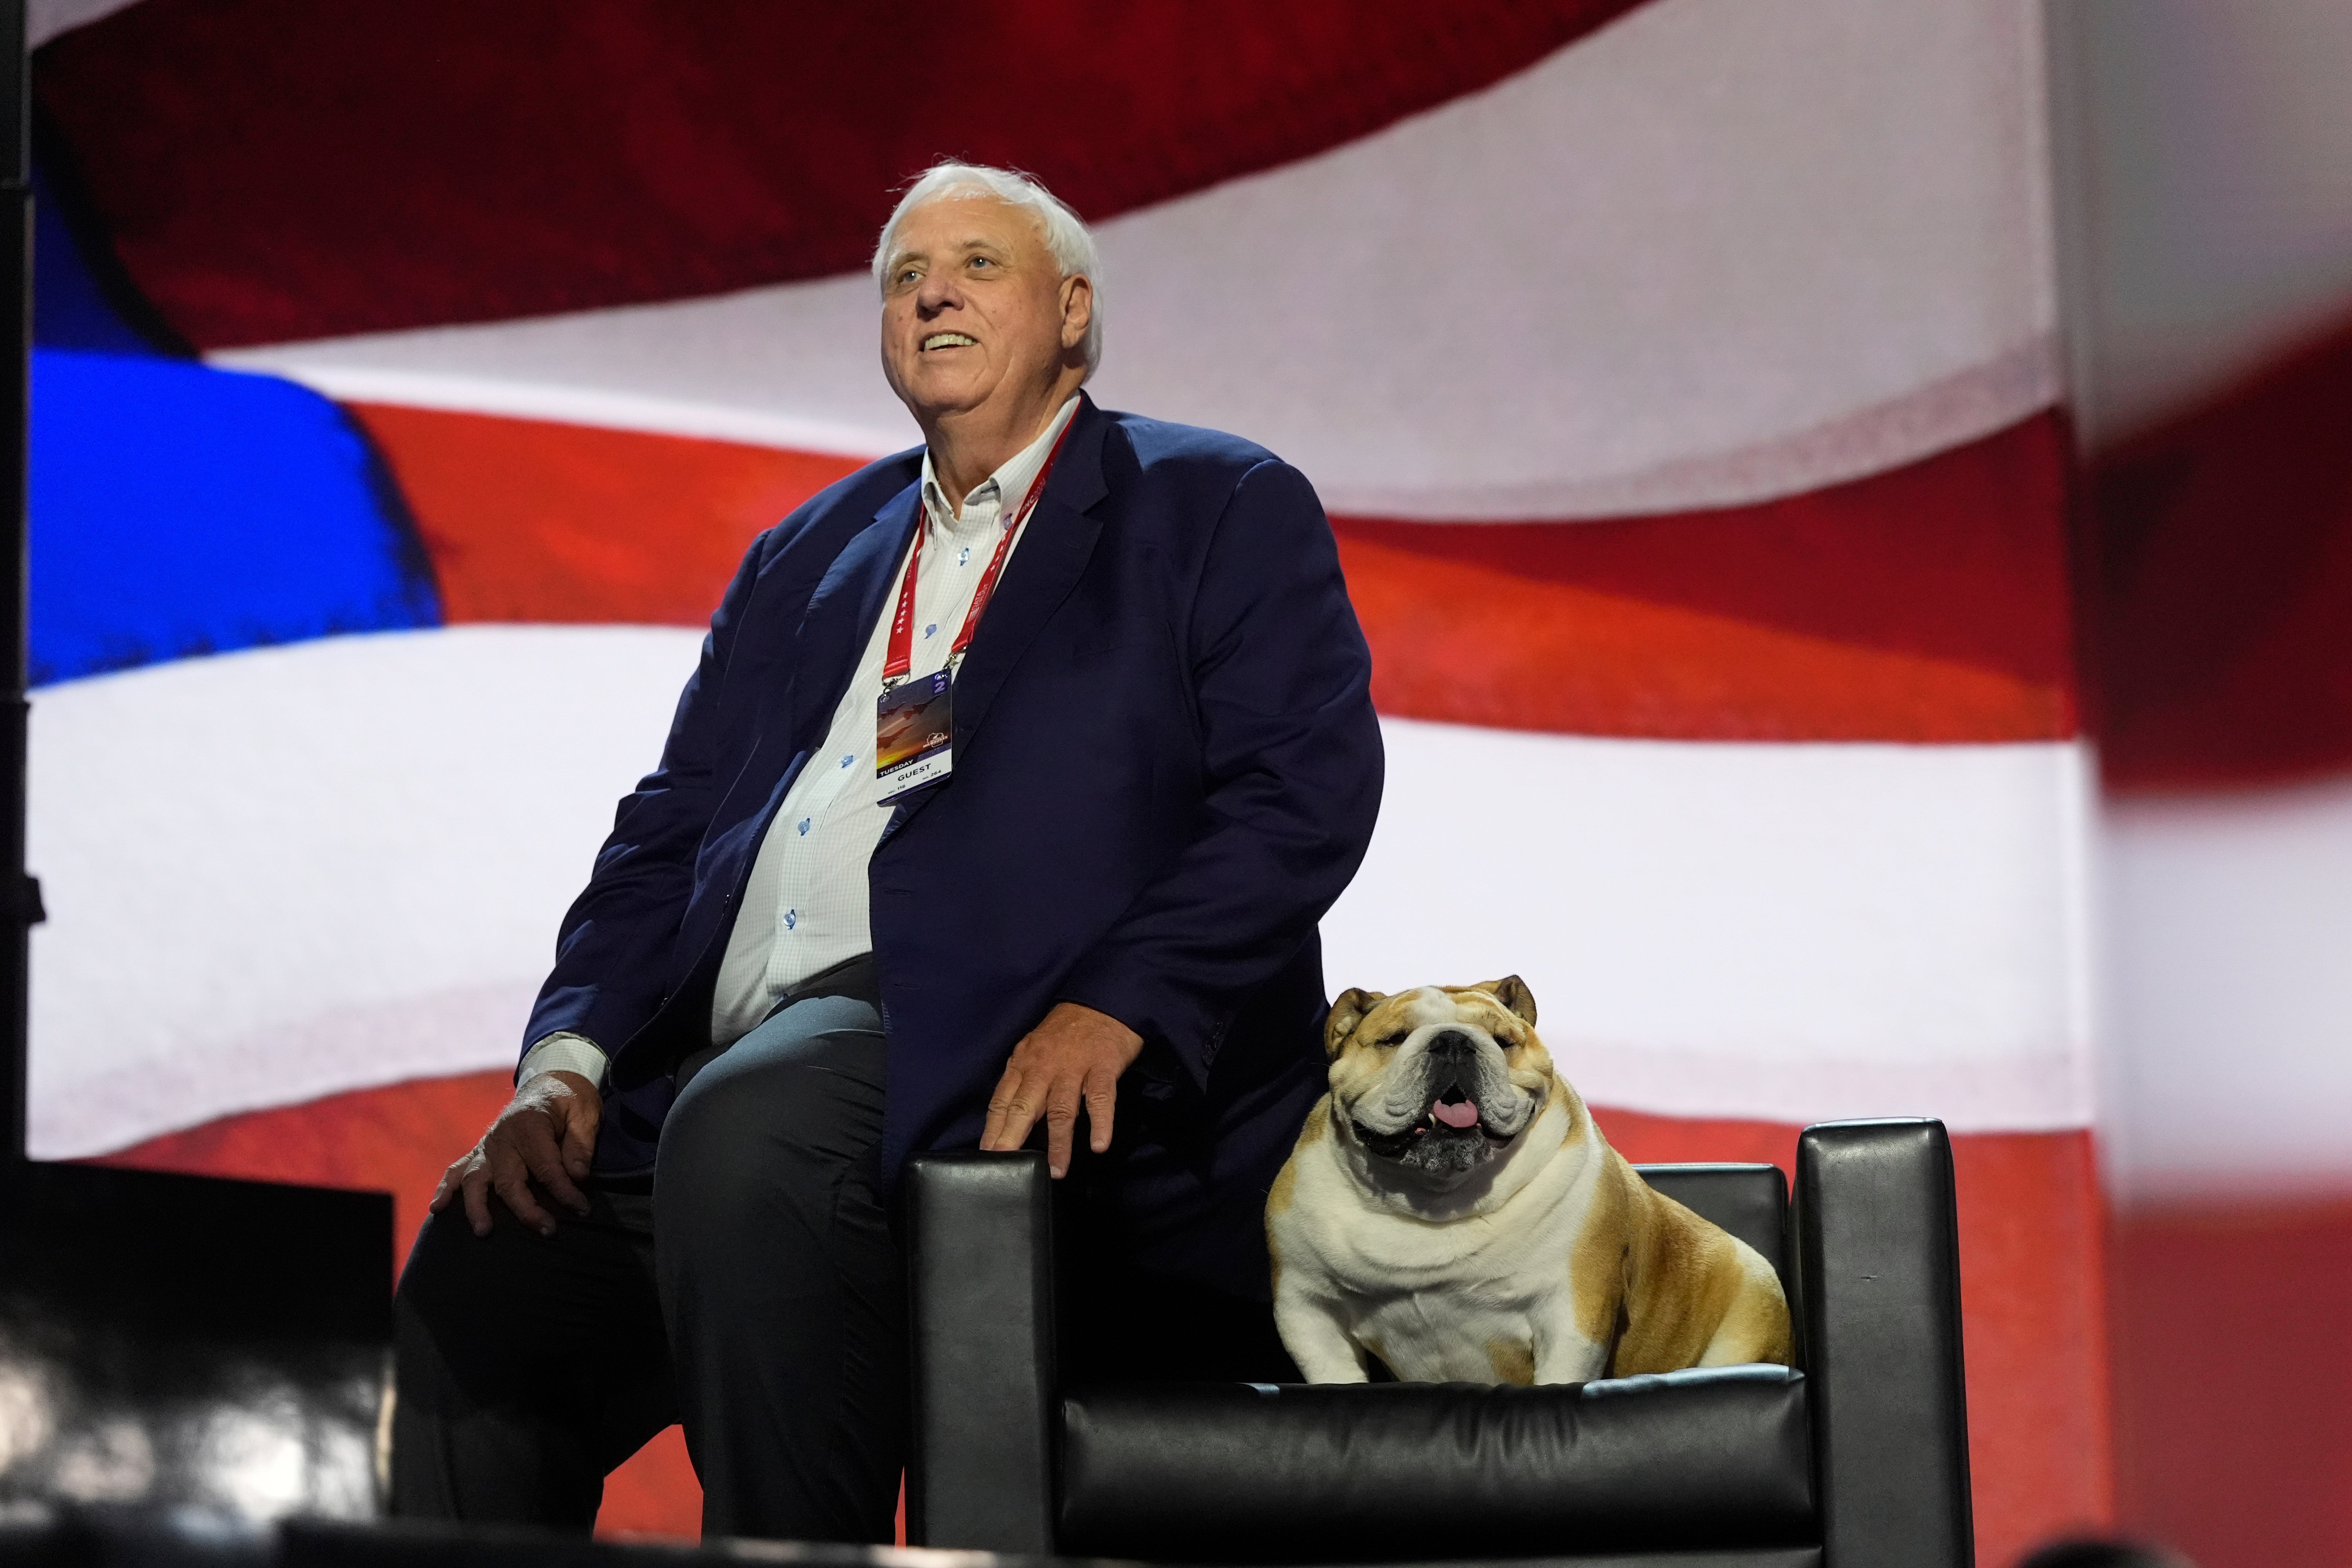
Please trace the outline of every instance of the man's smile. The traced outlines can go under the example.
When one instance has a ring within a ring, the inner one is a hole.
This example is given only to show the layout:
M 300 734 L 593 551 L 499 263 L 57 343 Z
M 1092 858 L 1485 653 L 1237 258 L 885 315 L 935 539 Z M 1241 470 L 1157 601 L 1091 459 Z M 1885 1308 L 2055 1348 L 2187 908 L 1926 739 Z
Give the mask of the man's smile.
M 961 333 L 950 332 L 935 332 L 925 337 L 920 344 L 921 352 L 928 353 L 938 349 L 970 346 L 979 346 L 976 340 Z

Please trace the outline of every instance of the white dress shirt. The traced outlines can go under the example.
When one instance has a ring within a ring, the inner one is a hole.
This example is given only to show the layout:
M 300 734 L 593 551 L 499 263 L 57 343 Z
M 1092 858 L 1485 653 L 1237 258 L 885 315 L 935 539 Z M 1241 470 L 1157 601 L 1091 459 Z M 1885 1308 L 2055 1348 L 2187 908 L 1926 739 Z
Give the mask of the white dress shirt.
M 871 949 L 867 866 L 891 812 L 877 797 L 877 714 L 889 626 L 905 572 L 902 565 L 820 746 L 803 767 L 761 840 L 718 977 L 709 1029 L 713 1044 L 729 1044 L 755 1027 L 796 984 Z M 1003 528 L 1010 526 L 1078 403 L 1073 396 L 1036 438 L 967 496 L 960 511 L 950 510 L 926 453 L 919 484 L 923 511 L 909 679 L 942 669 Z M 577 1034 L 557 1033 L 538 1041 L 524 1058 L 517 1079 L 563 1068 L 602 1082 L 608 1058 L 596 1044 Z

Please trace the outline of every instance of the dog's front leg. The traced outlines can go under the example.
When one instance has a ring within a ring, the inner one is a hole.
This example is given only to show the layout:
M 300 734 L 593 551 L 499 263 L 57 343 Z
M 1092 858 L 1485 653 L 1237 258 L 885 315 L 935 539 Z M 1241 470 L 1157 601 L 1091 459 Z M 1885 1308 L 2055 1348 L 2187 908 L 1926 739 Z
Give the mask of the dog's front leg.
M 1299 1295 L 1285 1292 L 1277 1296 L 1275 1313 L 1279 1337 L 1307 1382 L 1319 1384 L 1364 1383 L 1370 1381 L 1363 1355 L 1337 1318 L 1326 1306 Z
M 1538 1322 L 1534 1338 L 1534 1382 L 1538 1384 L 1580 1384 L 1606 1376 L 1612 1347 L 1591 1341 L 1577 1327 L 1572 1310 L 1560 1310 Z

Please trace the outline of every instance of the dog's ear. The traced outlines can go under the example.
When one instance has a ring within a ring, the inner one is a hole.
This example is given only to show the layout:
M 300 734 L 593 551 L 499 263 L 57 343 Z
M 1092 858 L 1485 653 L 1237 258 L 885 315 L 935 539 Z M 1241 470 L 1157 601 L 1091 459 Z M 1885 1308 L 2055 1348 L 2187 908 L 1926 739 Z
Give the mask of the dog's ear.
M 1327 1020 L 1325 1034 L 1326 1056 L 1336 1056 L 1341 1046 L 1370 1011 L 1387 998 L 1382 994 L 1373 993 L 1359 988 L 1349 988 L 1334 1001 Z
M 1537 1023 L 1537 1007 L 1530 990 L 1519 976 L 1513 974 L 1498 981 L 1489 983 L 1478 988 L 1489 992 L 1505 1007 L 1531 1027 Z

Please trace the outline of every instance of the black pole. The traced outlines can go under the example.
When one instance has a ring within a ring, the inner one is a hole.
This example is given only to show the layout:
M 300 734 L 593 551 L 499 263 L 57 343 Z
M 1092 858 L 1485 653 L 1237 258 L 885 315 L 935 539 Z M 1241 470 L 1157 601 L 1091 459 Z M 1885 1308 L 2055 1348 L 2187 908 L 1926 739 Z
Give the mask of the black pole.
M 14 302 L 0 309 L 0 544 L 11 579 L 0 600 L 0 1032 L 5 1032 L 5 1064 L 0 1064 L 0 1161 L 13 1166 L 24 1159 L 26 1147 L 29 926 L 38 916 L 38 891 L 26 873 L 26 644 L 27 567 L 26 513 L 27 351 L 31 329 L 32 232 L 27 125 L 28 93 L 25 0 L 0 0 L 0 267 L 7 272 L 0 297 Z

